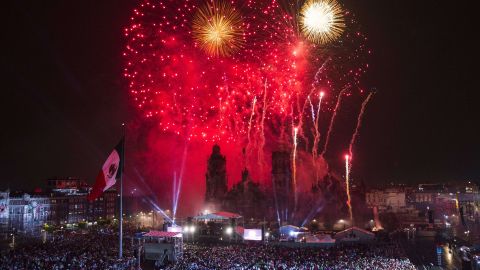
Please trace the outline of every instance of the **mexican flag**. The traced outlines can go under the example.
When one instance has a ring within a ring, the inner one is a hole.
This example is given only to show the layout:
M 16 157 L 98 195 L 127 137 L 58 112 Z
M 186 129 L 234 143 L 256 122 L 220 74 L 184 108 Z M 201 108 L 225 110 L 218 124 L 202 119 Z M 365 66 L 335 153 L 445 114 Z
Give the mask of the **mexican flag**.
M 87 198 L 90 202 L 102 195 L 102 193 L 111 187 L 116 184 L 116 179 L 121 177 L 122 172 L 123 174 L 124 160 L 124 148 L 125 138 L 122 138 L 118 144 L 113 150 L 108 157 L 104 163 L 96 179 L 96 181 L 92 190 L 89 194 Z

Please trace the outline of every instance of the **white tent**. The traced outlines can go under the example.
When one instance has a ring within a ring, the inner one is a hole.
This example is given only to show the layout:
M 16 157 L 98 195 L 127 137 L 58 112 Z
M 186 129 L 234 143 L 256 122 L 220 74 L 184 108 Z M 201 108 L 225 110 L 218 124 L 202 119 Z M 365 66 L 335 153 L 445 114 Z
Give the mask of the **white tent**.
M 352 227 L 335 234 L 334 239 L 338 242 L 351 242 L 368 241 L 373 240 L 375 236 L 373 233 L 363 229 L 356 227 Z
M 243 217 L 239 215 L 239 214 L 227 212 L 214 212 L 216 213 L 211 213 L 203 215 L 201 215 L 193 217 L 193 220 L 198 221 L 226 221 L 232 218 L 237 219 Z
M 324 243 L 333 244 L 337 241 L 334 239 L 328 234 L 325 234 L 313 235 L 310 234 L 305 236 L 305 242 L 308 243 Z
M 291 237 L 296 237 L 301 233 L 306 232 L 309 230 L 305 228 L 301 228 L 293 225 L 283 225 L 285 226 L 281 226 L 279 230 L 280 230 L 280 234 L 285 235 Z

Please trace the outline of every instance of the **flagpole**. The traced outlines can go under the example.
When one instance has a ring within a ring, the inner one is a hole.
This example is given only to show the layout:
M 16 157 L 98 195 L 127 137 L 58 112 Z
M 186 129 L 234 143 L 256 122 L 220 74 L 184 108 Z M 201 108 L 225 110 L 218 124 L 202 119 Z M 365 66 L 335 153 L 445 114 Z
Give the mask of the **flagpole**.
M 122 170 L 120 176 L 120 206 L 119 229 L 119 259 L 122 259 L 123 255 L 123 178 L 125 162 L 125 157 L 124 159 L 125 153 L 126 126 L 125 123 L 122 123 L 123 131 L 123 148 L 121 160 L 123 161 L 123 165 L 120 169 Z

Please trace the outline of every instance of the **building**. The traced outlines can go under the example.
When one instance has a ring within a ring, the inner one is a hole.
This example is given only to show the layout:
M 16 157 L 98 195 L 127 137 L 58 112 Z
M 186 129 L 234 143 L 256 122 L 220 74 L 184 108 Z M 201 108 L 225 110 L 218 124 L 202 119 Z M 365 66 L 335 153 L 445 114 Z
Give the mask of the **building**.
M 9 217 L 9 191 L 5 191 L 7 192 L 0 192 L 0 232 L 6 231 L 8 229 Z
M 114 219 L 116 216 L 116 208 L 117 192 L 114 190 L 108 190 L 93 202 L 89 202 L 87 199 L 87 193 L 79 193 L 68 195 L 60 193 L 51 193 L 49 198 L 51 203 L 51 216 L 47 223 L 58 225 L 63 224 L 69 224 L 90 221 L 94 221 L 100 219 Z
M 84 190 L 88 192 L 90 188 L 89 187 L 86 182 L 79 178 L 69 177 L 65 177 L 63 178 L 56 178 L 48 179 L 47 182 L 47 189 L 52 192 L 67 193 L 75 193 L 79 191 L 80 190 Z
M 245 168 L 242 172 L 242 177 L 241 181 L 234 185 L 231 190 L 229 190 L 227 194 L 223 204 L 228 211 L 236 212 L 248 217 L 253 218 L 261 218 L 265 217 L 266 205 L 266 201 L 265 196 L 260 187 L 260 184 L 253 181 L 250 176 L 248 170 Z
M 365 195 L 366 197 L 366 202 L 368 207 L 377 207 L 379 211 L 388 210 L 395 212 L 402 208 L 406 207 L 406 193 L 403 189 L 391 188 L 383 190 L 376 189 L 368 191 Z
M 205 202 L 210 209 L 215 209 L 219 207 L 224 199 L 226 195 L 228 189 L 227 185 L 226 168 L 226 158 L 221 154 L 219 145 L 214 145 L 212 149 L 212 153 L 209 158 L 207 162 L 206 183 L 206 187 Z
M 380 215 L 386 212 L 394 213 L 398 219 L 404 224 L 422 224 L 451 225 L 459 216 L 465 222 L 477 222 L 480 218 L 480 196 L 478 187 L 471 182 L 462 182 L 454 184 L 420 184 L 415 187 L 400 187 L 370 190 L 365 195 L 367 206 L 371 208 L 377 208 Z
M 10 232 L 27 233 L 37 233 L 45 224 L 54 225 L 75 224 L 81 222 L 96 221 L 102 219 L 115 219 L 117 211 L 117 199 L 118 195 L 116 191 L 112 189 L 108 190 L 93 202 L 89 202 L 87 199 L 88 192 L 92 189 L 79 179 L 71 178 L 65 178 L 61 179 L 51 179 L 47 180 L 47 192 L 29 194 L 24 192 L 20 193 L 0 192 L 0 233 Z
M 281 221 L 290 221 L 290 215 L 292 215 L 294 211 L 294 191 L 292 175 L 291 169 L 291 163 L 290 152 L 282 150 L 283 151 L 276 151 L 272 152 L 272 178 L 274 198 L 275 207 L 278 213 L 278 218 Z
M 34 196 L 24 193 L 19 194 L 9 195 L 8 216 L 8 231 L 14 231 L 22 233 L 36 233 L 48 221 L 51 216 L 51 207 L 49 198 L 45 196 Z
M 116 190 L 112 189 L 106 191 L 98 198 L 94 202 L 88 202 L 87 197 L 91 189 L 83 180 L 76 178 L 69 177 L 67 178 L 47 179 L 48 194 L 51 204 L 51 216 L 48 222 L 55 225 L 76 223 L 88 221 L 94 221 L 100 219 L 115 219 L 117 194 Z

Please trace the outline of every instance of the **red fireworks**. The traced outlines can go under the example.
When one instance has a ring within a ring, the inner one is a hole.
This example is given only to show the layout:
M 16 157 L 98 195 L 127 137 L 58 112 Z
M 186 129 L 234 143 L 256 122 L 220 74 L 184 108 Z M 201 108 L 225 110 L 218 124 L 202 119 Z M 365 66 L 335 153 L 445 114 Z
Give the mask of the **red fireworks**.
M 358 88 L 361 76 L 367 68 L 366 56 L 370 53 L 364 44 L 366 39 L 361 33 L 354 30 L 356 25 L 350 13 L 345 12 L 346 30 L 339 39 L 331 43 L 319 45 L 308 40 L 301 34 L 297 15 L 299 11 L 293 4 L 274 1 L 267 2 L 251 0 L 242 2 L 229 0 L 229 5 L 242 17 L 236 19 L 240 24 L 236 33 L 242 32 L 240 46 L 229 56 L 209 56 L 192 33 L 192 21 L 201 7 L 205 6 L 205 1 L 193 0 L 180 1 L 164 0 L 160 1 L 144 1 L 132 12 L 131 25 L 125 28 L 126 43 L 124 76 L 128 79 L 131 96 L 140 111 L 148 118 L 156 120 L 164 131 L 177 134 L 189 140 L 196 139 L 207 141 L 235 141 L 246 142 L 246 147 L 262 148 L 267 136 L 292 143 L 290 136 L 292 126 L 299 126 L 299 132 L 312 129 L 314 121 L 304 121 L 314 109 L 305 108 L 309 104 L 318 104 L 320 90 L 327 91 L 331 100 L 343 89 L 348 88 L 350 94 Z M 225 32 L 229 27 L 208 20 L 210 28 L 220 27 Z M 209 36 L 209 32 L 201 34 L 215 40 L 217 34 Z M 255 141 L 255 146 L 250 146 L 251 140 Z

